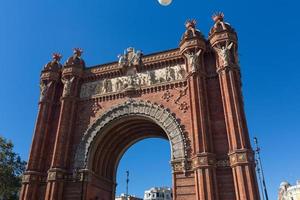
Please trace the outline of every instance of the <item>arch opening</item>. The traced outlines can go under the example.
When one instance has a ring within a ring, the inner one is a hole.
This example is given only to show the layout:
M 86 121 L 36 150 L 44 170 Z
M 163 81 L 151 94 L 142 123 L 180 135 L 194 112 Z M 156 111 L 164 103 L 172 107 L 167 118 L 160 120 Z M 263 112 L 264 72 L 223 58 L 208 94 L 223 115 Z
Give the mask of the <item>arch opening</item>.
M 88 183 L 86 188 L 88 196 L 100 196 L 107 200 L 114 199 L 116 187 L 116 175 L 119 162 L 126 150 L 139 141 L 148 138 L 161 138 L 169 140 L 171 151 L 171 161 L 186 163 L 186 144 L 184 135 L 178 119 L 167 109 L 162 106 L 148 102 L 140 101 L 128 101 L 111 109 L 99 117 L 91 127 L 86 131 L 78 148 L 76 154 L 74 167 L 77 169 L 84 169 L 90 172 Z
M 170 162 L 170 156 L 171 154 L 169 141 L 161 138 L 148 138 L 137 142 L 128 149 L 121 158 L 117 168 L 116 189 L 116 197 L 120 197 L 124 196 L 127 192 L 127 170 L 129 174 L 128 194 L 136 197 L 141 198 L 145 197 L 145 190 L 150 191 L 151 188 L 157 187 L 165 189 L 172 189 L 172 168 Z M 149 193 L 146 197 L 149 198 Z
M 161 138 L 166 140 L 170 140 L 167 135 L 162 128 L 149 119 L 139 116 L 126 116 L 119 119 L 114 120 L 113 125 L 104 129 L 102 135 L 94 139 L 93 144 L 92 144 L 87 162 L 87 168 L 93 171 L 97 175 L 112 179 L 115 181 L 117 167 L 120 160 L 126 151 L 132 146 L 136 143 L 142 140 L 149 138 Z

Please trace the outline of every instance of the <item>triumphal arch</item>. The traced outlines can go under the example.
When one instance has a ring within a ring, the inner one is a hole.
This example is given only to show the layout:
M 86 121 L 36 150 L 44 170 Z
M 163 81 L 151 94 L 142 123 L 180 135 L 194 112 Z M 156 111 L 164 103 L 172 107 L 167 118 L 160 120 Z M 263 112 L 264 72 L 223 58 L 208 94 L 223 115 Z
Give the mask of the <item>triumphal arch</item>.
M 52 61 L 45 65 L 41 73 L 39 109 L 27 170 L 24 174 L 20 200 L 35 200 L 39 199 L 54 200 L 84 199 L 89 200 L 114 200 L 116 184 L 116 173 L 119 161 L 126 150 L 135 143 L 148 137 L 159 137 L 170 141 L 171 151 L 172 177 L 174 200 L 260 200 L 256 179 L 253 152 L 250 145 L 244 110 L 238 55 L 237 35 L 234 29 L 224 21 L 222 12 L 213 16 L 214 23 L 207 39 L 196 28 L 196 23 L 193 19 L 186 22 L 184 32 L 177 48 L 147 55 L 133 48 L 129 48 L 119 55 L 116 62 L 86 68 L 82 55 L 82 50 L 78 48 L 74 49 L 74 53 L 64 64 L 60 64 L 61 54 L 54 54 Z

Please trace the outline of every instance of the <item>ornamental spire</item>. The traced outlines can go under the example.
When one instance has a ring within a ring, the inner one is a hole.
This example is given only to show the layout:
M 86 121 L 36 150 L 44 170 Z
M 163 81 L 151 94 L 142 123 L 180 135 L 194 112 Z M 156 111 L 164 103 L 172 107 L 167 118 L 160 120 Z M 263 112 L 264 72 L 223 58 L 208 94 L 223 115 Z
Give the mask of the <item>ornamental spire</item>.
M 59 53 L 56 52 L 52 54 L 52 61 L 49 62 L 45 65 L 43 70 L 46 71 L 55 71 L 59 70 L 62 66 L 60 62 L 60 61 L 62 57 L 63 56 Z
M 83 59 L 81 58 L 83 51 L 81 48 L 74 48 L 73 50 L 73 54 L 72 56 L 68 58 L 67 63 L 66 61 L 65 66 L 72 66 L 81 67 L 85 67 L 85 63 Z
M 224 20 L 224 13 L 222 12 L 217 12 L 213 14 L 212 18 L 215 23 L 219 22 Z

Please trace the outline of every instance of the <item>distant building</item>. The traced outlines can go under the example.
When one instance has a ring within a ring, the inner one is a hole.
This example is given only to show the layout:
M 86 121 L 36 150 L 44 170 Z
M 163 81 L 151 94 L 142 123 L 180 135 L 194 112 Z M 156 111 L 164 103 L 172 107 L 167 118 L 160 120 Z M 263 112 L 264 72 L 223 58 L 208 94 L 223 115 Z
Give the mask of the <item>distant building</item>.
M 115 200 L 144 200 L 141 198 L 139 198 L 132 195 L 128 195 L 128 196 L 125 194 L 121 194 L 120 196 L 115 198 Z
M 278 200 L 300 200 L 300 180 L 298 180 L 296 185 L 293 186 L 291 185 L 287 182 L 283 182 L 280 184 Z
M 173 198 L 172 189 L 168 187 L 155 187 L 148 190 L 146 190 L 144 194 L 144 200 L 172 200 Z

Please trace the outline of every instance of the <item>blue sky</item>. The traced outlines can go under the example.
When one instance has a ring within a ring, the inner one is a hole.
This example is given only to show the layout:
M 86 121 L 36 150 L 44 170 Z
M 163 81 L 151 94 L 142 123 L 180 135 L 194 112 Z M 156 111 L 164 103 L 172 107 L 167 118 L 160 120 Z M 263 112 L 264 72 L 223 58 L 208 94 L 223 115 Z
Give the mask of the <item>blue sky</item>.
M 181 36 L 184 31 L 184 22 L 190 18 L 195 18 L 198 22 L 198 28 L 207 36 L 209 29 L 213 23 L 210 17 L 216 11 L 224 11 L 226 20 L 234 26 L 239 36 L 239 48 L 246 113 L 251 137 L 258 136 L 262 147 L 262 155 L 268 187 L 271 199 L 276 199 L 278 187 L 281 181 L 287 180 L 293 183 L 300 178 L 299 166 L 300 162 L 299 151 L 300 129 L 300 86 L 299 81 L 300 67 L 299 50 L 300 46 L 299 33 L 300 29 L 299 14 L 300 3 L 295 0 L 245 0 L 241 1 L 233 0 L 176 0 L 168 7 L 159 6 L 156 0 L 50 0 L 29 0 L 25 1 L 15 0 L 1 1 L 0 14 L 0 134 L 12 140 L 15 145 L 15 149 L 23 158 L 27 160 L 36 117 L 39 91 L 39 75 L 43 65 L 49 61 L 51 53 L 58 51 L 64 55 L 63 61 L 70 56 L 74 47 L 80 47 L 84 49 L 84 58 L 88 66 L 99 64 L 116 60 L 116 56 L 129 46 L 133 46 L 147 54 L 153 52 L 177 47 Z M 155 140 L 147 140 L 132 147 L 125 155 L 121 162 L 119 174 L 125 173 L 127 168 L 133 171 L 132 163 L 139 165 L 144 171 L 135 170 L 132 174 L 133 178 L 137 180 L 147 179 L 150 184 L 144 185 L 131 183 L 132 193 L 141 194 L 141 189 L 138 185 L 145 187 L 155 183 L 157 177 L 165 177 L 169 170 L 169 146 L 165 141 Z M 162 168 L 155 172 L 155 177 L 148 173 L 142 173 L 146 170 L 154 170 L 156 166 L 149 166 L 144 163 L 149 155 L 158 155 Z M 118 192 L 123 191 L 123 179 L 119 179 L 119 185 Z M 153 151 L 153 144 L 161 151 Z

